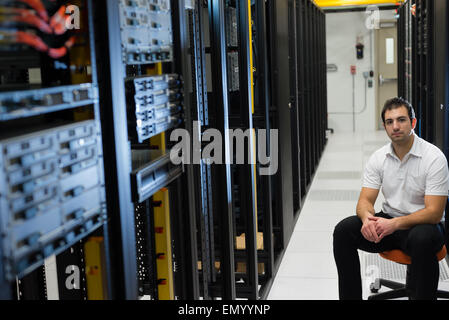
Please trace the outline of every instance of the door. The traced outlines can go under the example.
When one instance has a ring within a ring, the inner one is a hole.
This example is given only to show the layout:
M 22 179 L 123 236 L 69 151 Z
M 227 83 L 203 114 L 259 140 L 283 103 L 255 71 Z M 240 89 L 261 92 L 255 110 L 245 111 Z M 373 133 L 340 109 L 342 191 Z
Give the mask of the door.
M 388 27 L 382 27 L 382 21 L 380 24 L 380 29 L 376 29 L 376 46 L 377 50 L 375 51 L 376 61 L 375 79 L 377 79 L 376 108 L 376 118 L 378 122 L 377 126 L 379 130 L 383 130 L 383 125 L 381 117 L 381 112 L 384 104 L 387 99 L 398 96 L 397 65 L 398 67 L 397 42 L 397 28 L 395 23 L 388 23 Z

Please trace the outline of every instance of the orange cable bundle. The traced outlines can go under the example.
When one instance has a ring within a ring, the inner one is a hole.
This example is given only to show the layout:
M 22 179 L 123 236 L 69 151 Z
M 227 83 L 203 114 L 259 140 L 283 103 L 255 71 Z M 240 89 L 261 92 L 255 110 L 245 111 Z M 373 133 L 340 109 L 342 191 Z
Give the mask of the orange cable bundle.
M 52 34 L 53 32 L 52 28 L 43 20 L 37 16 L 31 11 L 26 9 L 19 9 L 15 8 L 11 11 L 17 14 L 11 17 L 12 21 L 20 22 L 28 24 L 34 26 L 40 30 L 41 31 L 48 34 Z
M 45 7 L 41 1 L 42 0 L 18 0 L 26 4 L 35 10 L 41 17 L 44 21 L 48 21 L 49 19 L 48 14 L 45 8 Z
M 34 48 L 39 51 L 44 52 L 48 51 L 48 46 L 43 42 L 41 38 L 36 35 L 21 31 L 17 31 L 15 35 L 16 37 L 16 42 L 19 43 L 26 44 Z
M 50 18 L 41 0 L 19 0 L 34 9 L 39 16 L 36 15 L 32 10 L 19 8 L 1 8 L 4 15 L 2 17 L 2 21 L 11 21 L 24 23 L 35 27 L 41 31 L 47 34 L 63 35 L 67 30 L 66 24 L 72 18 L 66 15 L 66 6 L 62 5 L 54 15 Z M 30 46 L 41 52 L 46 52 L 52 58 L 56 59 L 65 56 L 70 48 L 75 44 L 76 38 L 75 36 L 70 37 L 64 44 L 64 46 L 57 48 L 51 48 L 36 34 L 24 31 L 11 30 L 11 33 L 7 32 L 9 35 L 9 41 L 6 37 L 4 40 L 16 43 L 23 44 Z
M 66 15 L 66 6 L 64 5 L 58 9 L 58 11 L 51 17 L 50 22 L 50 26 L 53 30 L 56 35 L 60 35 L 65 33 L 67 30 L 66 26 L 66 22 L 68 17 Z

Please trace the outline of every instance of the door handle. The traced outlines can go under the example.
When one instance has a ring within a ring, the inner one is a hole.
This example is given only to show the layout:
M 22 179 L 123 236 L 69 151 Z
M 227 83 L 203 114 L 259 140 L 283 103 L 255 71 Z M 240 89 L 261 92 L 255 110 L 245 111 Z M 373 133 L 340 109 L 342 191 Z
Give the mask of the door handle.
M 387 82 L 391 82 L 399 80 L 396 78 L 384 78 L 380 73 L 379 78 L 379 84 L 382 85 Z

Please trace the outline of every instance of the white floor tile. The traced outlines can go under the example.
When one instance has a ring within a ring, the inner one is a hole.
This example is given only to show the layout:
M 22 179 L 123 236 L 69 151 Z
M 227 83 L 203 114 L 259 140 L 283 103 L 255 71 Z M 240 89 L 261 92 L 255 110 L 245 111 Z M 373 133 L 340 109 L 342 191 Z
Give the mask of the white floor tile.
M 325 231 L 333 233 L 335 227 L 342 219 L 342 215 L 329 215 L 324 217 L 321 215 L 301 215 L 298 219 L 298 224 L 294 230 L 297 231 Z
M 360 171 L 363 169 L 362 166 L 362 161 L 354 162 L 356 161 L 347 161 L 349 162 L 343 161 L 339 162 L 330 160 L 322 160 L 324 161 L 320 162 L 320 166 L 322 166 L 321 170 L 332 171 Z
M 362 185 L 362 181 L 353 179 L 354 180 L 340 180 L 332 179 L 334 180 L 328 179 L 315 179 L 311 188 L 321 190 L 360 190 Z
M 318 215 L 332 215 L 330 216 L 339 215 L 347 215 L 345 216 L 355 215 L 356 211 L 356 204 L 352 201 L 307 201 L 307 198 L 304 206 L 300 213 L 300 218 L 302 214 L 303 215 L 307 215 L 311 214 Z
M 337 278 L 337 271 L 335 265 L 334 259 L 332 254 L 328 252 L 320 253 L 312 252 L 314 253 L 304 252 L 299 253 L 295 252 L 290 252 L 284 256 L 282 263 L 278 271 L 278 276 L 309 278 Z
M 338 286 L 337 279 L 316 279 L 304 278 L 282 277 L 276 277 L 276 285 L 273 285 L 267 300 L 338 300 Z
M 341 152 L 334 150 L 333 151 L 324 153 L 320 161 L 320 166 L 325 162 L 327 161 L 334 162 L 349 161 L 355 163 L 359 163 L 365 152 L 360 149 L 359 151 L 353 150 L 351 151 Z M 320 167 L 320 169 L 324 169 L 322 168 Z
M 291 252 L 301 253 L 305 252 L 314 253 L 312 252 L 319 253 L 323 252 L 326 253 L 332 253 L 333 249 L 333 239 L 332 234 L 326 231 L 324 232 L 320 232 L 316 231 L 312 232 L 306 231 L 294 231 L 287 249 L 286 253 L 293 253 Z

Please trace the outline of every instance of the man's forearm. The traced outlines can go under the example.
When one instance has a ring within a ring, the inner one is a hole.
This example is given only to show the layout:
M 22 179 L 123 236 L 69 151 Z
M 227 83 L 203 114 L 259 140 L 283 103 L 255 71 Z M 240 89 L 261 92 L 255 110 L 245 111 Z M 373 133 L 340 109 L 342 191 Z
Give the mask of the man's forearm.
M 418 211 L 408 215 L 394 218 L 396 225 L 397 230 L 406 230 L 420 224 L 435 224 L 439 223 L 442 217 L 442 213 L 426 208 L 425 208 Z
M 369 216 L 374 216 L 375 214 L 375 210 L 373 205 L 368 201 L 366 201 L 360 200 L 357 205 L 356 209 L 356 213 L 359 218 L 360 218 L 362 222 L 366 220 Z

